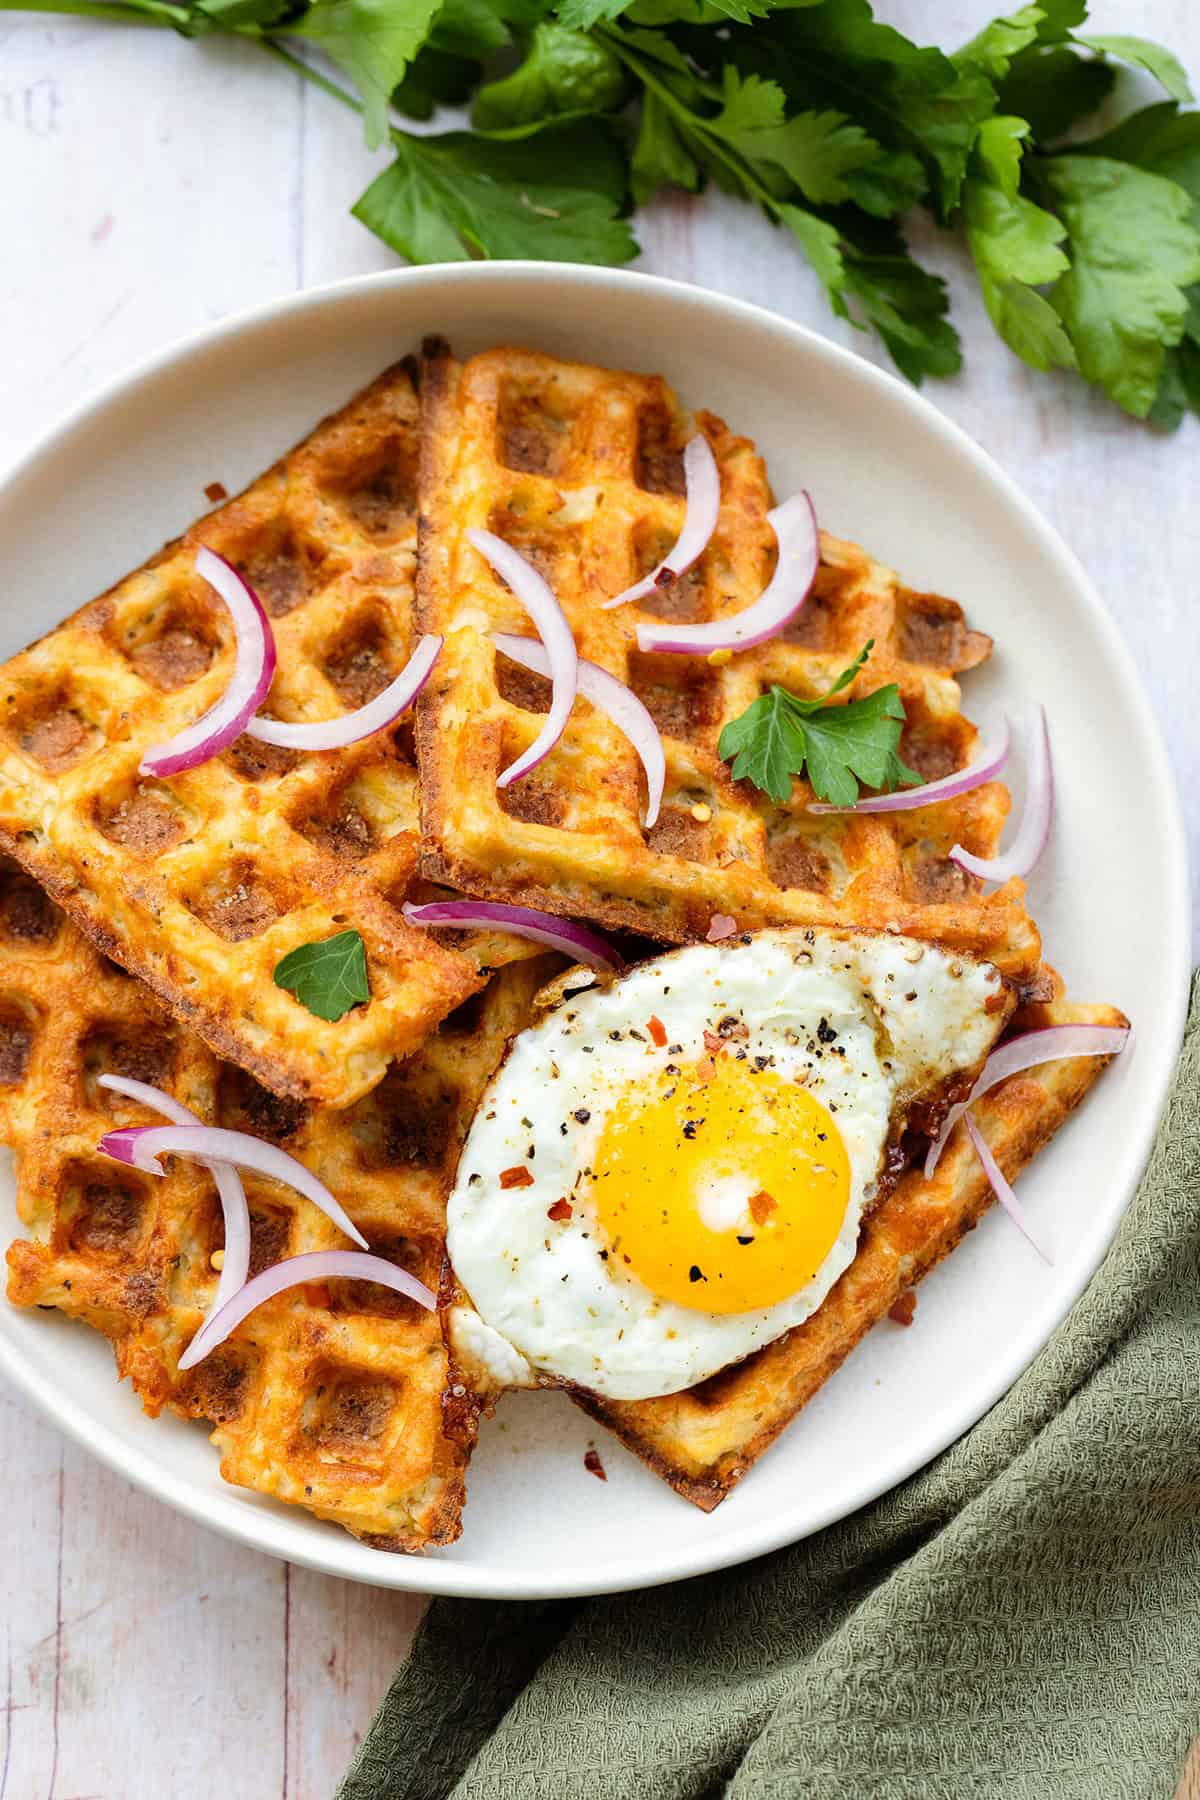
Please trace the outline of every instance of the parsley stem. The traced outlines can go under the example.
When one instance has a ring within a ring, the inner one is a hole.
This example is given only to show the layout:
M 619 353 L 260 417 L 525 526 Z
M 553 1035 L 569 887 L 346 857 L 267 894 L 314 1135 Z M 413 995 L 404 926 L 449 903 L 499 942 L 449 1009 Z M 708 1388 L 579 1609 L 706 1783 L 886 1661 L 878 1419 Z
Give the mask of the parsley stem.
M 644 86 L 656 95 L 681 123 L 684 129 L 702 137 L 709 154 L 724 164 L 754 199 L 778 221 L 781 205 L 737 153 L 723 142 L 718 133 L 711 130 L 707 121 L 684 104 L 665 81 L 659 78 L 638 53 L 630 48 L 616 28 L 611 25 L 600 25 L 594 29 Z
M 88 17 L 115 23 L 142 25 L 174 25 L 186 21 L 188 15 L 185 8 L 168 4 L 163 0 L 133 0 L 128 4 L 121 4 L 116 0 L 0 0 L 0 11 L 10 11 Z
M 363 108 L 355 98 L 318 70 L 288 50 L 276 38 L 264 37 L 260 40 L 266 50 L 318 88 L 350 109 L 361 115 Z

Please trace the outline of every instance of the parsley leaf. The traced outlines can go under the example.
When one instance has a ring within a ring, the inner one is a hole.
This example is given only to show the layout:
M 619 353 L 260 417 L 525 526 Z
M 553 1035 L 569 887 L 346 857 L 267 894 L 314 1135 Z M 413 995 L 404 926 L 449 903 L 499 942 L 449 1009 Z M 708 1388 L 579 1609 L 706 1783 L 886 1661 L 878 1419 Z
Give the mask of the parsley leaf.
M 916 156 L 906 151 L 887 151 L 863 129 L 838 112 L 805 111 L 786 119 L 786 95 L 777 83 L 752 73 L 744 76 L 728 63 L 723 70 L 722 109 L 707 126 L 751 161 L 771 165 L 795 186 L 810 203 L 823 206 L 853 199 L 868 212 L 885 217 L 913 206 L 926 189 L 925 174 Z
M 775 684 L 722 729 L 717 752 L 725 760 L 732 758 L 732 778 L 749 780 L 779 805 L 788 801 L 793 778 L 805 772 L 816 797 L 842 807 L 855 804 L 861 784 L 888 792 L 898 785 L 918 785 L 922 778 L 899 759 L 898 748 L 905 713 L 897 685 L 892 683 L 856 701 L 829 707 L 828 700 L 853 682 L 874 647 L 871 640 L 822 697 L 805 701 Z
M 1103 387 L 1124 410 L 1145 418 L 1154 405 L 1167 349 L 1179 344 L 1188 318 L 1187 286 L 1200 281 L 1200 234 L 1192 221 L 1193 201 L 1187 191 L 1170 179 L 1106 157 L 1071 154 L 1045 158 L 1039 169 L 1055 199 L 1068 234 L 1072 263 L 1048 296 L 1071 338 L 1082 374 Z
M 825 5 L 778 12 L 730 45 L 729 56 L 741 69 L 780 80 L 794 108 L 834 108 L 856 122 L 881 145 L 915 154 L 933 173 L 942 218 L 948 217 L 957 205 L 969 155 L 980 123 L 994 110 L 995 91 L 983 70 L 973 64 L 959 66 L 935 46 L 918 46 L 894 28 L 875 20 L 868 0 L 828 0 Z
M 628 80 L 620 61 L 601 39 L 546 21 L 535 28 L 524 61 L 506 77 L 483 86 L 476 97 L 471 120 L 478 129 L 493 130 L 533 123 L 568 113 L 605 112 L 618 108 L 628 96 Z
M 1134 35 L 1076 35 L 1075 42 L 1098 53 L 1142 68 L 1152 75 L 1172 98 L 1181 102 L 1190 102 L 1194 98 L 1183 66 L 1171 51 L 1149 40 Z
M 986 122 L 981 131 L 964 194 L 968 244 L 979 274 L 983 299 L 996 330 L 1014 352 L 1033 367 L 1044 370 L 1052 366 L 1075 367 L 1076 359 L 1072 344 L 1054 307 L 1037 288 L 1057 280 L 1071 266 L 1060 245 L 1066 236 L 1066 225 L 1020 193 L 1021 154 L 1030 127 L 1021 119 L 998 116 Z
M 274 969 L 274 983 L 289 992 L 314 1015 L 327 1021 L 337 1021 L 356 1005 L 370 1000 L 370 992 L 364 942 L 358 930 L 348 929 L 327 940 L 300 945 L 284 956 Z
M 845 290 L 880 336 L 900 371 L 916 386 L 927 376 L 948 378 L 962 367 L 961 345 L 957 332 L 948 317 L 949 297 L 945 282 L 912 259 L 898 233 L 878 247 L 843 246 Z
M 289 31 L 318 44 L 349 73 L 362 99 L 365 137 L 369 148 L 378 148 L 387 138 L 390 97 L 426 37 L 438 8 L 438 0 L 408 0 L 400 7 L 391 0 L 313 0 L 303 18 L 288 26 Z
M 461 131 L 421 138 L 393 132 L 396 161 L 371 184 L 353 208 L 354 215 L 388 244 L 414 263 L 461 261 L 473 256 L 621 264 L 638 252 L 628 225 L 617 216 L 624 200 L 625 161 L 614 140 L 598 122 L 551 123 L 543 132 L 491 137 Z
M 1039 143 L 1049 143 L 1065 134 L 1077 121 L 1098 109 L 1111 92 L 1115 78 L 1113 67 L 1103 62 L 1083 59 L 1063 44 L 1044 48 L 1033 47 L 1014 58 L 1009 72 L 999 85 L 996 105 L 1000 113 L 1022 118 L 1030 125 L 1032 137 Z
M 992 79 L 1001 79 L 1008 75 L 1012 61 L 1022 50 L 1037 42 L 1046 16 L 1041 4 L 1030 4 L 1010 16 L 995 18 L 951 58 L 956 64 L 975 63 Z

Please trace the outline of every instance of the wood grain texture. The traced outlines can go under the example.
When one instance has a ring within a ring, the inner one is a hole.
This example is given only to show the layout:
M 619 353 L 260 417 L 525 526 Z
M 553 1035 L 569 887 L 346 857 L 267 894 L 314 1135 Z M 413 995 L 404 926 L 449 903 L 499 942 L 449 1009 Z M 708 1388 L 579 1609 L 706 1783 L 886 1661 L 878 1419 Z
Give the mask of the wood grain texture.
M 0 470 L 90 389 L 199 325 L 282 292 L 392 265 L 393 259 L 346 211 L 382 159 L 367 153 L 341 110 L 247 48 L 73 21 L 26 20 L 7 13 L 0 23 L 0 342 Z M 0 1456 L 6 1473 L 0 1623 L 0 1800 L 191 1800 L 218 1789 L 231 1800 L 327 1800 L 412 1634 L 421 1602 L 282 1567 L 202 1531 L 141 1495 L 65 1441 L 15 1393 L 0 1388 Z M 1094 577 L 1135 657 L 1167 733 L 1185 797 L 1200 780 L 1200 712 L 1191 692 L 1200 658 L 1200 610 L 1193 600 L 1200 529 L 1193 501 L 1200 431 L 1194 423 L 1172 441 L 1130 424 L 1071 380 L 1033 375 L 1007 353 L 988 328 L 957 246 L 929 228 L 919 249 L 951 282 L 968 372 L 925 391 L 1001 463 L 1061 531 Z M 832 319 L 802 257 L 764 221 L 723 196 L 659 201 L 642 217 L 643 267 L 758 301 L 883 361 L 873 344 Z M 1191 0 L 1094 0 L 1095 29 L 1140 31 L 1168 42 L 1200 72 L 1200 18 Z M 1001 7 L 982 1 L 879 0 L 882 16 L 953 45 Z M 1194 852 L 1200 848 L 1200 810 L 1190 807 Z

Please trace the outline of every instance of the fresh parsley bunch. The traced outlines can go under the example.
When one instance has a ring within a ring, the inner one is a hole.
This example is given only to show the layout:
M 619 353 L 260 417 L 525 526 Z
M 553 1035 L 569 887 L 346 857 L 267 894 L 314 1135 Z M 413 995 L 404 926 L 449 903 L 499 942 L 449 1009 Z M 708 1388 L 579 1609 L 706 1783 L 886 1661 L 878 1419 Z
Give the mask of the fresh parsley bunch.
M 995 20 L 952 56 L 877 21 L 866 0 L 267 0 L 0 0 L 0 10 L 59 11 L 169 26 L 191 36 L 223 31 L 254 39 L 361 114 L 369 145 L 391 144 L 395 159 L 358 200 L 354 215 L 398 252 L 416 263 L 507 256 L 619 264 L 637 253 L 628 210 L 666 186 L 696 191 L 711 182 L 759 207 L 807 255 L 837 314 L 879 335 L 909 380 L 954 374 L 963 359 L 943 282 L 910 256 L 902 222 L 918 206 L 967 240 L 991 323 L 1013 352 L 1036 369 L 1075 369 L 1130 413 L 1171 429 L 1200 404 L 1200 113 L 1181 110 L 1193 98 L 1183 68 L 1169 51 L 1140 37 L 1086 34 L 1087 0 L 1040 0 Z M 1083 123 L 1108 99 L 1119 62 L 1148 70 L 1168 96 L 1100 135 L 1083 136 Z M 470 103 L 473 129 L 419 136 L 393 124 L 394 113 L 428 121 L 438 107 Z M 308 44 L 338 66 L 353 85 L 353 95 L 295 50 Z

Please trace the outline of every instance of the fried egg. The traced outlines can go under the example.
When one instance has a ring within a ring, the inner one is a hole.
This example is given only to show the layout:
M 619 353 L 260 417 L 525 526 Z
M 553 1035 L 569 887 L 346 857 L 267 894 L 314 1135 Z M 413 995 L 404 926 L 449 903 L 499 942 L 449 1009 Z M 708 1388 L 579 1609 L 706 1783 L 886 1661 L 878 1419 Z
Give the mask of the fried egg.
M 552 1377 L 614 1398 L 639 1399 L 678 1391 L 743 1358 L 809 1317 L 853 1258 L 862 1218 L 913 1103 L 978 1065 L 992 1046 L 1012 1004 L 994 967 L 902 936 L 798 928 L 763 931 L 732 944 L 695 945 L 653 958 L 610 985 L 570 996 L 540 1023 L 516 1036 L 472 1123 L 448 1205 L 448 1253 L 469 1302 L 451 1321 L 459 1354 L 503 1382 Z

